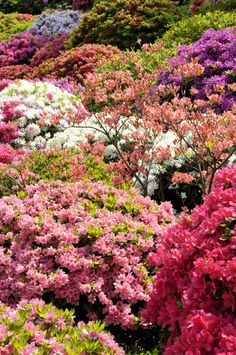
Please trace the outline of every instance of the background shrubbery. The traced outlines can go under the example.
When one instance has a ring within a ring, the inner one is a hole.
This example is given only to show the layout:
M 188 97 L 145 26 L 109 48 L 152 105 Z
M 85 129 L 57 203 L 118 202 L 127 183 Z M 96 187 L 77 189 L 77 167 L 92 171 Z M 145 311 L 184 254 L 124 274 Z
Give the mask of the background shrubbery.
M 119 0 L 111 1 L 103 0 L 95 3 L 89 14 L 84 17 L 79 28 L 72 35 L 69 43 L 71 47 L 86 43 L 99 43 L 115 45 L 122 49 L 132 47 L 137 48 L 139 40 L 145 43 L 154 41 L 157 37 L 162 35 L 166 30 L 171 22 L 173 23 L 187 16 L 187 8 L 182 6 L 177 6 L 175 2 L 170 0 L 166 0 L 162 1 L 158 0 L 136 0 L 132 2 L 128 0 Z
M 20 32 L 26 31 L 31 24 L 35 21 L 35 17 L 31 15 L 27 14 L 20 14 L 16 13 L 6 14 L 0 12 L 0 41 L 8 41 L 11 36 Z

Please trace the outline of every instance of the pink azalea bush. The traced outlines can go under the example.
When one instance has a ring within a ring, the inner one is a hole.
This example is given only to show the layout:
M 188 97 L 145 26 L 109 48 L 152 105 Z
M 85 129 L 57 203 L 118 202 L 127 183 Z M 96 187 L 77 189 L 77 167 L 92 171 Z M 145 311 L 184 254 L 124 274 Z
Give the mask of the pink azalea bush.
M 165 231 L 161 242 L 157 246 L 157 251 L 150 256 L 150 262 L 158 268 L 154 281 L 151 298 L 143 315 L 146 322 L 161 325 L 169 330 L 170 336 L 163 354 L 234 354 L 236 350 L 235 292 L 236 288 L 235 268 L 236 264 L 235 250 L 236 236 L 236 166 L 230 166 L 219 171 L 214 180 L 212 192 L 206 196 L 203 204 L 195 208 L 191 215 L 183 215 L 179 222 Z
M 28 32 L 25 32 L 12 36 L 8 42 L 0 42 L 0 68 L 11 65 L 28 64 L 31 59 L 39 48 L 43 47 L 47 43 L 49 39 L 43 36 L 39 35 L 35 35 L 35 36 Z
M 132 328 L 136 324 L 140 306 L 149 299 L 149 292 L 151 288 L 151 274 L 147 262 L 147 256 L 152 251 L 160 235 L 167 224 L 174 220 L 171 204 L 166 202 L 158 206 L 148 198 L 143 198 L 134 189 L 129 193 L 104 184 L 100 182 L 85 182 L 80 181 L 74 184 L 64 184 L 58 181 L 47 184 L 42 182 L 38 185 L 32 185 L 15 195 L 5 196 L 0 199 L 0 253 L 1 257 L 0 276 L 0 301 L 15 305 L 22 299 L 30 299 L 43 296 L 45 300 L 50 299 L 60 299 L 71 305 L 79 306 L 79 312 L 91 319 L 103 319 L 109 324 L 116 324 L 126 328 Z
M 74 319 L 73 312 L 67 309 L 63 311 L 56 308 L 50 304 L 46 305 L 42 300 L 34 299 L 29 302 L 23 300 L 14 308 L 8 307 L 4 304 L 0 304 L 0 353 L 11 355 L 24 355 L 37 354 L 48 355 L 59 354 L 63 355 L 70 354 L 91 354 L 98 355 L 102 354 L 113 355 L 123 355 L 124 351 L 114 340 L 112 335 L 104 331 L 104 326 L 98 322 L 90 322 L 86 325 L 83 321 L 76 325 Z

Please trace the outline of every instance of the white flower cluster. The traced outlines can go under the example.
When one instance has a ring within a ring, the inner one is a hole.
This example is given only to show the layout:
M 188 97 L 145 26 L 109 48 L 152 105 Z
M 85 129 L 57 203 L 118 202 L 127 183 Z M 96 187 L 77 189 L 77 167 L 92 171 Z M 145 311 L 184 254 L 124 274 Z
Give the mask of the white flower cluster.
M 0 120 L 4 119 L 4 109 L 5 105 L 15 105 L 15 116 L 14 120 L 20 130 L 19 138 L 13 142 L 16 147 L 37 148 L 44 148 L 48 146 L 58 146 L 62 147 L 69 145 L 75 145 L 80 140 L 81 130 L 70 128 L 73 124 L 71 119 L 80 113 L 82 114 L 85 110 L 77 97 L 48 82 L 33 82 L 25 80 L 18 80 L 8 85 L 5 89 L 0 92 Z

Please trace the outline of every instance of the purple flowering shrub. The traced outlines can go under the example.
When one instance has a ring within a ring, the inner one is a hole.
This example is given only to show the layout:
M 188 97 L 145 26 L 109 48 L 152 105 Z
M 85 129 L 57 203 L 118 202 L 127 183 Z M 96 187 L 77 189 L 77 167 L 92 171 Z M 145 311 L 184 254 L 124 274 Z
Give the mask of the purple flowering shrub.
M 104 320 L 108 324 L 120 325 L 125 328 L 133 328 L 138 320 L 139 309 L 149 298 L 149 293 L 152 287 L 151 280 L 151 272 L 147 262 L 147 257 L 150 252 L 155 250 L 155 244 L 168 223 L 174 220 L 171 203 L 165 202 L 158 206 L 148 198 L 141 197 L 135 189 L 128 192 L 106 185 L 101 182 L 85 182 L 81 180 L 74 184 L 64 184 L 58 181 L 29 186 L 17 195 L 5 196 L 0 199 L 0 301 L 9 304 L 16 305 L 22 298 L 27 300 L 43 296 L 44 300 L 55 301 L 59 299 L 69 305 L 79 306 L 79 314 L 92 320 L 97 319 Z
M 145 321 L 160 325 L 169 330 L 171 334 L 163 354 L 236 354 L 235 293 L 236 289 L 235 271 L 236 267 L 236 258 L 235 254 L 236 240 L 236 166 L 222 168 L 215 177 L 212 192 L 206 196 L 203 204 L 195 208 L 191 215 L 183 215 L 179 222 L 165 231 L 162 240 L 157 246 L 157 251 L 150 258 L 150 262 L 158 268 L 154 281 L 153 290 L 147 308 L 143 314 Z
M 43 47 L 49 39 L 40 35 L 35 36 L 28 32 L 23 32 L 19 34 L 12 36 L 8 42 L 0 42 L 0 68 L 7 66 L 19 64 L 28 64 L 31 59 L 39 48 Z
M 236 30 L 232 28 L 230 29 L 223 29 L 217 32 L 213 28 L 206 31 L 202 37 L 191 46 L 182 45 L 178 50 L 178 56 L 169 60 L 169 66 L 167 70 L 160 74 L 158 83 L 157 91 L 160 87 L 163 94 L 168 96 L 173 87 L 183 96 L 188 96 L 200 100 L 207 100 L 210 106 L 218 112 L 231 110 L 236 101 L 235 90 L 236 92 L 235 82 L 236 72 L 235 68 L 236 46 Z M 194 63 L 200 64 L 202 70 L 194 71 Z
M 24 300 L 19 303 L 16 308 L 7 307 L 6 305 L 0 303 L 0 330 L 1 334 L 0 341 L 0 354 L 17 355 L 19 354 L 24 355 L 39 353 L 43 355 L 54 354 L 91 354 L 98 355 L 102 354 L 113 355 L 123 355 L 124 351 L 114 340 L 112 335 L 104 331 L 104 325 L 98 322 L 90 322 L 87 324 L 80 322 L 76 326 L 73 315 L 74 312 L 67 309 L 63 311 L 56 308 L 50 304 L 46 305 L 42 300 L 34 299 L 28 303 Z
M 42 13 L 38 18 L 32 25 L 28 30 L 31 34 L 38 34 L 48 36 L 54 36 L 68 34 L 76 27 L 80 25 L 79 24 L 82 14 L 78 11 L 68 10 L 63 11 L 56 11 L 49 13 Z

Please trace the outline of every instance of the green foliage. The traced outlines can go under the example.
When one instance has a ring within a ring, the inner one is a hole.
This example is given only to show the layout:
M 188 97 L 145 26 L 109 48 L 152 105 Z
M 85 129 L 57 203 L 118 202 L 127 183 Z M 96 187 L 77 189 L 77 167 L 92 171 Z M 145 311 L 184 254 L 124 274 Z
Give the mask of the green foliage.
M 109 44 L 116 45 L 122 49 L 133 47 L 138 48 L 137 40 L 143 43 L 148 43 L 153 42 L 156 38 L 164 33 L 170 24 L 182 19 L 188 15 L 187 6 L 177 6 L 177 3 L 171 0 L 116 0 L 112 1 L 108 0 L 102 0 L 96 2 L 88 15 L 84 17 L 79 27 L 72 34 L 68 45 L 72 47 L 82 44 L 89 43 Z
M 61 150 L 52 149 L 41 151 L 36 150 L 28 153 L 23 157 L 14 161 L 10 164 L 0 168 L 0 196 L 16 193 L 18 197 L 24 198 L 24 190 L 27 185 L 38 183 L 41 179 L 45 182 L 51 182 L 57 180 L 65 182 L 74 182 L 82 179 L 84 182 L 89 181 L 102 181 L 106 184 L 128 189 L 129 183 L 118 179 L 117 183 L 115 183 L 116 174 L 109 171 L 109 166 L 104 162 L 103 158 L 90 152 L 84 152 L 73 149 Z
M 35 20 L 35 19 L 36 18 L 31 15 L 21 14 L 16 13 L 6 14 L 0 12 L 0 41 L 7 41 L 11 36 L 20 32 L 22 32 L 26 31 Z
M 15 12 L 24 13 L 40 14 L 45 8 L 60 8 L 64 9 L 68 8 L 71 4 L 71 0 L 48 0 L 47 3 L 42 0 L 29 0 L 25 1 L 19 0 L 0 0 L 0 11 L 7 13 Z
M 219 11 L 215 11 L 213 12 L 208 12 L 204 14 L 197 14 L 192 17 L 183 20 L 172 25 L 168 31 L 163 35 L 162 40 L 166 41 L 167 47 L 173 48 L 180 45 L 185 44 L 191 44 L 199 39 L 205 31 L 211 28 L 216 30 L 220 30 L 225 28 L 236 27 L 236 11 L 230 12 L 230 13 Z
M 104 330 L 105 325 L 97 321 L 91 322 L 87 325 L 83 323 L 78 327 L 75 326 L 73 317 L 74 311 L 67 309 L 63 311 L 56 308 L 50 304 L 46 305 L 41 301 L 35 302 L 34 300 L 31 304 L 23 303 L 14 310 L 1 305 L 0 310 L 0 317 L 1 337 L 0 342 L 1 352 L 8 354 L 12 354 L 19 355 L 25 353 L 45 355 L 54 353 L 56 354 L 60 353 L 73 355 L 80 354 L 92 354 L 96 355 L 103 354 L 123 354 L 123 350 L 114 342 L 112 336 Z
M 214 11 L 218 10 L 223 11 L 231 11 L 236 9 L 236 0 L 221 0 L 216 2 L 214 1 L 207 1 L 200 6 L 198 10 L 198 12 L 204 13 L 210 11 Z

